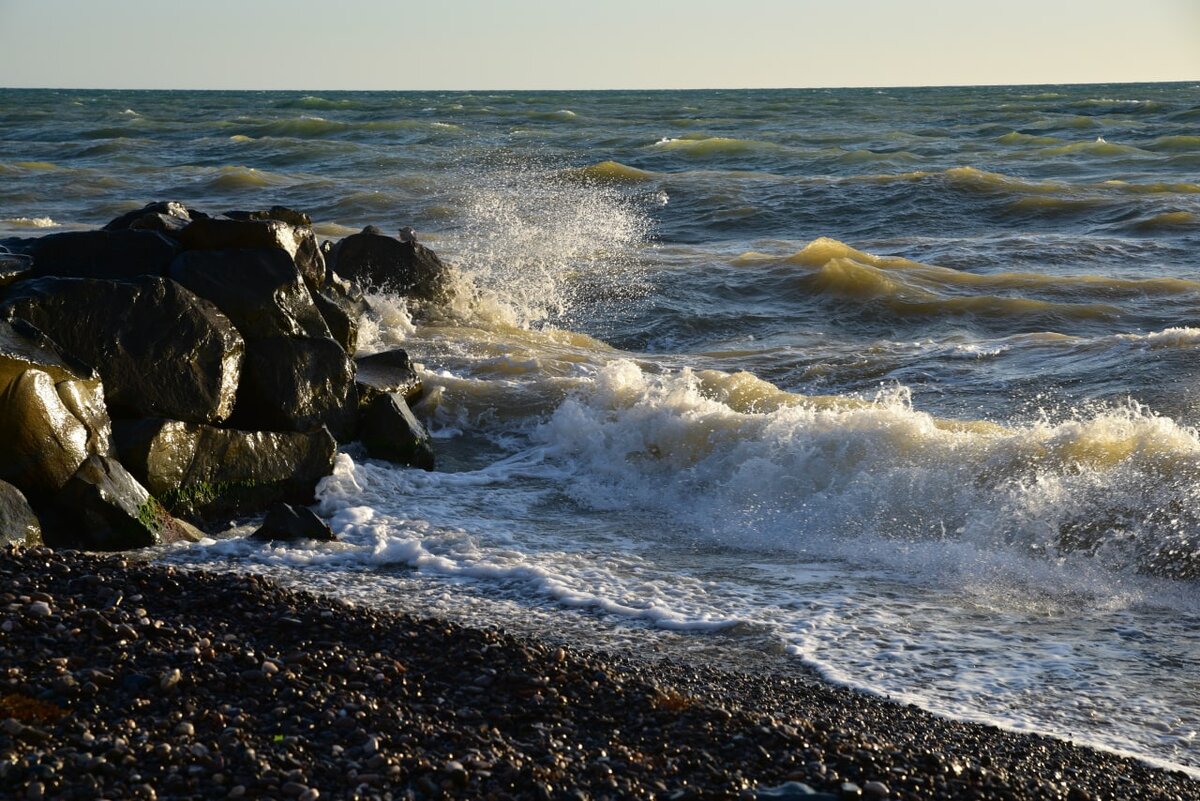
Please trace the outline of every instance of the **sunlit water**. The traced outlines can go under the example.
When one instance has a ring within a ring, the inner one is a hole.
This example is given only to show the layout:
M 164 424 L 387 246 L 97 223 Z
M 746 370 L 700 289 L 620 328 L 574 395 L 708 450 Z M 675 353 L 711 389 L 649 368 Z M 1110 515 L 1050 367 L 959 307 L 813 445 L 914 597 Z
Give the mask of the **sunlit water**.
M 0 92 L 0 237 L 91 227 L 151 199 L 178 199 L 208 211 L 286 204 L 311 212 L 321 236 L 336 239 L 367 225 L 408 226 L 455 265 L 456 300 L 431 309 L 376 295 L 361 336 L 364 353 L 403 346 L 420 362 L 427 395 L 417 409 L 438 438 L 439 472 L 400 470 L 348 448 L 321 489 L 319 509 L 343 539 L 340 545 L 281 548 L 223 539 L 163 555 L 190 564 L 269 571 L 291 582 L 373 603 L 595 638 L 602 644 L 647 650 L 690 643 L 809 666 L 831 679 L 959 717 L 1052 734 L 1200 772 L 1200 402 L 1200 86 L 1181 84 L 973 89 L 463 94 Z

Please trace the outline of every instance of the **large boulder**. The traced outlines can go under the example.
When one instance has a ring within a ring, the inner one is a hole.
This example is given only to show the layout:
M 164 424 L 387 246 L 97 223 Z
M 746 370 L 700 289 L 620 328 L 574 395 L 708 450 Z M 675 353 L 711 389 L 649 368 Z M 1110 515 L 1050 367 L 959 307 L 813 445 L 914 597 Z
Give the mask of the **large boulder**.
M 192 251 L 182 254 L 171 267 L 170 276 L 200 296 L 213 301 L 232 321 L 246 340 L 246 352 L 234 417 L 230 423 L 249 430 L 307 431 L 324 425 L 341 440 L 352 436 L 357 395 L 354 386 L 354 364 L 342 346 L 330 337 L 330 331 L 293 263 L 281 250 Z
M 32 240 L 24 250 L 33 257 L 33 275 L 39 277 L 49 276 L 118 279 L 135 277 L 141 275 L 163 275 L 179 251 L 178 243 L 156 231 L 124 229 L 58 233 Z
M 195 529 L 180 525 L 145 488 L 134 479 L 117 460 L 106 456 L 92 455 L 83 462 L 55 498 L 51 517 L 45 533 L 46 542 L 52 546 L 107 551 L 133 549 L 181 541 L 193 541 Z
M 363 408 L 360 424 L 360 439 L 370 456 L 428 470 L 434 470 L 434 453 L 428 432 L 412 413 L 402 395 L 398 393 L 385 393 L 374 399 Z
M 0 317 L 24 319 L 34 324 L 75 357 L 96 367 L 103 381 L 110 415 L 130 417 L 165 417 L 196 422 L 222 421 L 232 415 L 245 344 L 231 322 L 214 306 L 168 278 L 145 276 L 124 281 L 63 278 L 47 278 L 24 282 L 13 290 L 0 307 Z
M 42 543 L 42 534 L 39 520 L 23 494 L 14 485 L 0 481 L 0 545 L 9 543 L 30 546 Z
M 213 302 L 234 324 L 245 338 L 287 336 L 330 337 L 330 332 L 296 266 L 283 250 L 277 249 L 227 250 L 190 251 L 181 254 L 170 267 L 167 275 L 194 293 Z
M 249 341 L 234 421 L 245 428 L 284 431 L 306 431 L 325 426 L 342 442 L 353 438 L 358 403 L 353 362 L 338 343 L 328 338 L 305 338 L 275 337 Z
M 446 289 L 447 268 L 434 252 L 412 239 L 404 241 L 385 235 L 370 225 L 361 233 L 352 235 L 338 242 L 331 251 L 331 269 L 342 278 L 356 282 L 365 287 L 427 300 L 438 300 L 444 297 Z
M 326 272 L 324 258 L 316 239 L 310 228 L 270 218 L 256 219 L 207 218 L 195 220 L 184 229 L 179 238 L 187 250 L 276 249 L 286 253 L 301 275 L 305 284 L 314 292 L 324 284 Z
M 74 362 L 34 327 L 23 321 L 0 322 L 0 479 L 9 481 L 31 496 L 42 497 L 60 490 L 88 455 L 110 453 L 110 423 L 105 407 L 103 389 L 99 378 L 85 366 Z
M 398 393 L 410 402 L 419 398 L 422 392 L 422 383 L 407 352 L 401 348 L 356 358 L 356 381 L 360 402 L 364 406 L 383 394 L 390 393 Z
M 328 525 L 309 509 L 301 506 L 294 506 L 284 503 L 277 503 L 269 510 L 261 527 L 250 536 L 251 539 L 261 541 L 283 541 L 288 542 L 304 540 L 329 541 L 337 541 L 336 537 Z
M 161 420 L 119 421 L 114 425 L 114 437 L 121 462 L 174 514 L 187 517 L 211 518 L 221 515 L 250 513 L 274 501 L 312 503 L 317 482 L 332 471 L 338 444 L 325 428 L 310 432 L 248 432 Z

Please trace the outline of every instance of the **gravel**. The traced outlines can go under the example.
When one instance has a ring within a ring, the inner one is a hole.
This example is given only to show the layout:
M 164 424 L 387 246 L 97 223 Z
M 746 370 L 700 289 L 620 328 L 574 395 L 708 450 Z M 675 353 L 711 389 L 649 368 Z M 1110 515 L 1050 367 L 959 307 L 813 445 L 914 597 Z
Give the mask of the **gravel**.
M 330 598 L 284 589 L 262 577 L 189 571 L 117 557 L 8 548 L 0 557 L 0 797 L 20 799 L 566 799 L 800 798 L 827 799 L 1200 799 L 1200 783 L 1186 775 L 1048 738 L 937 718 L 919 710 L 795 677 L 727 671 L 711 666 L 597 653 L 481 628 L 342 604 Z

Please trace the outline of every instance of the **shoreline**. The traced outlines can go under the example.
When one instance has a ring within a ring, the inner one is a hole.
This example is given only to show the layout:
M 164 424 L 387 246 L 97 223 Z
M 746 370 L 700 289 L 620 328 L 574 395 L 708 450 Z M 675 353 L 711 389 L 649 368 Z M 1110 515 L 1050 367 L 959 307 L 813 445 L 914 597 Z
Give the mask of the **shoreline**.
M 254 575 L 184 570 L 128 557 L 6 547 L 0 559 L 0 790 L 16 798 L 492 798 L 764 798 L 787 781 L 803 782 L 831 798 L 1182 799 L 1200 796 L 1200 782 L 1179 771 L 1045 737 L 956 721 L 807 677 L 722 670 L 711 665 L 605 653 L 441 620 L 362 607 L 282 586 Z

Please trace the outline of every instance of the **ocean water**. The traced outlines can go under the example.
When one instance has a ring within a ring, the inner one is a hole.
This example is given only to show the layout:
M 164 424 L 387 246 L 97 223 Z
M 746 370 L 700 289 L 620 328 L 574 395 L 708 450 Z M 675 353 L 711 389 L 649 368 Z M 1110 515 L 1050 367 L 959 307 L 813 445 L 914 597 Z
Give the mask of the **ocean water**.
M 162 553 L 162 558 L 209 568 L 255 570 L 364 603 L 421 609 L 655 653 L 668 647 L 809 668 L 829 679 L 956 717 L 1062 737 L 1200 773 L 1200 85 L 1160 84 L 870 90 L 500 93 L 353 93 L 0 91 L 0 237 L 89 228 L 152 199 L 177 199 L 210 212 L 284 204 L 310 211 L 320 237 L 337 239 L 371 223 L 392 230 L 406 224 L 455 266 L 456 300 L 434 309 L 375 294 L 360 350 L 406 347 L 420 365 L 427 395 L 417 409 L 437 438 L 439 471 L 400 470 L 348 447 L 321 488 L 319 507 L 344 542 L 287 549 L 222 538 Z

